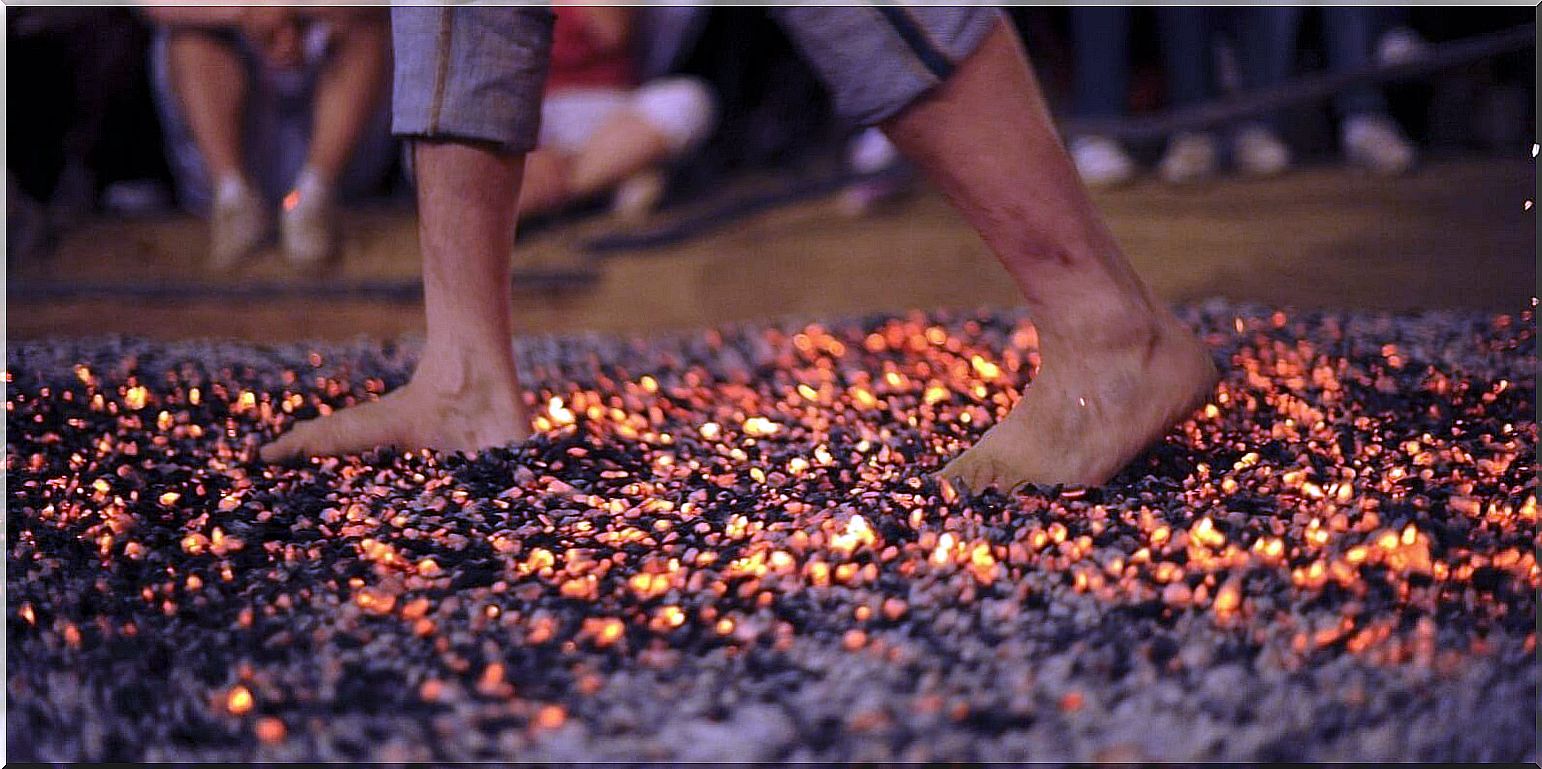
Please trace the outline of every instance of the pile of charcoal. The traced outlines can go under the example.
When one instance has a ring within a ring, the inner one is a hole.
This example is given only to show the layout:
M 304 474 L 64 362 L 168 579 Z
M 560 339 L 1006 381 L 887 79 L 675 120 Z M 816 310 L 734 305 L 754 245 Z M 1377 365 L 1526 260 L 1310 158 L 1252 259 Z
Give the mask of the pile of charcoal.
M 1529 760 L 1534 747 L 1537 508 L 1535 310 L 1508 315 L 1291 312 L 1213 302 L 1181 310 L 1212 350 L 1224 377 L 1210 401 L 1107 485 L 967 493 L 932 476 L 1008 411 L 1040 365 L 1036 330 L 1020 311 L 939 313 L 741 326 L 655 337 L 572 336 L 517 340 L 535 435 L 525 443 L 469 455 L 384 450 L 281 468 L 258 461 L 256 448 L 294 423 L 377 397 L 406 381 L 419 349 L 415 343 L 275 346 L 103 339 L 16 343 L 7 347 L 6 632 L 8 755 L 32 761 L 947 760 Z

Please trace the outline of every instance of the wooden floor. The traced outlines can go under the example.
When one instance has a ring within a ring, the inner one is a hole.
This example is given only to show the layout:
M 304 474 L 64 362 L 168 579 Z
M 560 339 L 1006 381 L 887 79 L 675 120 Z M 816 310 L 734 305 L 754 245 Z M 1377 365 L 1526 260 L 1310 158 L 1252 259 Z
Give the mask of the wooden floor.
M 1535 214 L 1522 206 L 1535 188 L 1534 165 L 1522 159 L 1433 162 L 1411 177 L 1388 181 L 1337 168 L 1306 169 L 1269 181 L 1228 180 L 1186 190 L 1145 182 L 1096 196 L 1120 242 L 1158 295 L 1173 302 L 1216 296 L 1288 306 L 1415 309 L 1459 307 L 1499 312 L 1519 311 L 1536 293 Z M 818 316 L 924 308 L 1010 305 L 1019 301 L 1013 286 L 978 240 L 938 195 L 925 190 L 876 215 L 858 220 L 845 218 L 827 198 L 774 210 L 679 246 L 590 259 L 576 244 L 613 226 L 597 219 L 540 232 L 520 243 L 515 260 L 521 273 L 592 273 L 594 281 L 568 290 L 515 289 L 516 329 L 521 333 L 685 328 L 784 315 Z M 160 221 L 97 221 L 76 229 L 46 263 L 8 264 L 8 339 L 123 333 L 159 338 L 232 337 L 259 341 L 415 334 L 423 329 L 419 302 L 322 298 L 177 301 L 116 298 L 45 300 L 25 297 L 25 287 L 44 281 L 116 282 L 302 280 L 271 253 L 234 276 L 209 276 L 201 266 L 205 234 L 199 221 L 181 217 Z M 410 281 L 417 274 L 419 258 L 413 215 L 401 206 L 349 211 L 343 279 Z

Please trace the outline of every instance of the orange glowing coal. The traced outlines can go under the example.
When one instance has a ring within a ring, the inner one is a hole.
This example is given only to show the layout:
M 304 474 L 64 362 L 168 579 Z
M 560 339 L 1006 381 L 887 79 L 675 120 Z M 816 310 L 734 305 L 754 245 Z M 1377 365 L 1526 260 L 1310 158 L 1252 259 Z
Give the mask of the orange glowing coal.
M 254 697 L 250 690 L 244 685 L 236 685 L 228 691 L 225 704 L 228 711 L 233 715 L 242 716 L 250 712 L 254 705 Z

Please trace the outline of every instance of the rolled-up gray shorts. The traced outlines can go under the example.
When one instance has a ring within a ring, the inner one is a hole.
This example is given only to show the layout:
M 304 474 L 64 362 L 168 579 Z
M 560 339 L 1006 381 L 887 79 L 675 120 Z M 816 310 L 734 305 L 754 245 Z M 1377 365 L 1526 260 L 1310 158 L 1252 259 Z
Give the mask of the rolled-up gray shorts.
M 396 7 L 391 10 L 395 59 L 393 132 L 404 137 L 487 142 L 518 153 L 535 148 L 539 132 L 540 104 L 547 69 L 554 16 L 548 8 L 510 7 Z M 869 126 L 890 118 L 950 76 L 959 62 L 973 52 L 1000 19 L 999 10 L 975 7 L 913 7 L 871 5 L 839 7 L 779 7 L 774 13 L 832 92 L 838 113 L 855 122 Z

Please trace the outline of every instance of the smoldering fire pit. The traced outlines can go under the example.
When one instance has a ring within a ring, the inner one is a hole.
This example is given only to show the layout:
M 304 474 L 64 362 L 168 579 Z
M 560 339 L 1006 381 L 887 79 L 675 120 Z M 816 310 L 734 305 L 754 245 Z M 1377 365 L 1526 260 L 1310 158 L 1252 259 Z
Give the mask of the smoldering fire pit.
M 255 462 L 255 446 L 285 423 L 373 396 L 403 382 L 416 351 L 368 344 L 276 347 L 107 340 L 10 345 L 7 366 L 7 720 L 10 757 L 31 760 L 943 759 L 1004 760 L 1527 759 L 1535 742 L 1536 400 L 1535 316 L 1292 314 L 1214 303 L 1186 310 L 1228 372 L 1212 403 L 1104 489 L 1056 488 L 965 498 L 927 477 L 1009 408 L 1037 361 L 1033 330 L 1019 313 L 941 314 L 725 330 L 644 340 L 592 337 L 524 340 L 519 347 L 542 433 L 523 446 L 467 457 L 388 453 L 280 470 Z

